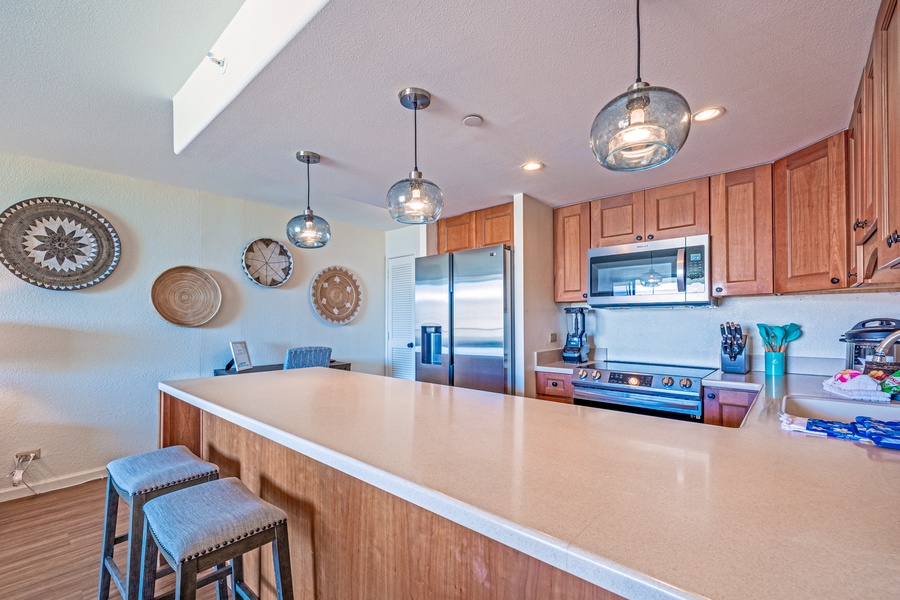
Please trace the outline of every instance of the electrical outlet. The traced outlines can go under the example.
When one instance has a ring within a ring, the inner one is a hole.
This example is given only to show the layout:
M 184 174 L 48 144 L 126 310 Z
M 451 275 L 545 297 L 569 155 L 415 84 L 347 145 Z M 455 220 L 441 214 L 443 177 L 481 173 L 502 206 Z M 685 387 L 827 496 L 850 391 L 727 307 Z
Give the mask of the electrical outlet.
M 20 459 L 23 461 L 28 461 L 32 453 L 35 455 L 34 459 L 41 459 L 41 452 L 40 448 L 37 449 L 17 452 L 15 455 L 15 459 Z
M 549 341 L 550 343 L 554 343 L 557 342 L 557 333 L 550 333 L 549 337 Z

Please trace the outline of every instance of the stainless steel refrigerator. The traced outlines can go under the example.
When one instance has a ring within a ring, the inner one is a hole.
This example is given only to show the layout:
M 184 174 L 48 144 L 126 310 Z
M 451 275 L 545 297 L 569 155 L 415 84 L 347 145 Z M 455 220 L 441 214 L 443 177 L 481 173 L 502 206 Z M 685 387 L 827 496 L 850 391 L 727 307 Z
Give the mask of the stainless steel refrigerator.
M 501 393 L 514 393 L 512 268 L 511 249 L 502 245 L 489 247 L 418 258 L 415 267 L 415 297 L 416 333 L 415 346 L 416 380 Z

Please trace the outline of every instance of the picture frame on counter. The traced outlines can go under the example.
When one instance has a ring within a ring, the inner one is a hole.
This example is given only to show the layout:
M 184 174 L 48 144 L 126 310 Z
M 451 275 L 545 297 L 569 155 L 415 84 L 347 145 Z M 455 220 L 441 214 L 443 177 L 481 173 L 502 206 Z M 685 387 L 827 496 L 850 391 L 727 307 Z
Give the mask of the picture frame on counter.
M 247 346 L 246 341 L 232 341 L 230 344 L 235 370 L 240 371 L 251 369 L 252 365 Z

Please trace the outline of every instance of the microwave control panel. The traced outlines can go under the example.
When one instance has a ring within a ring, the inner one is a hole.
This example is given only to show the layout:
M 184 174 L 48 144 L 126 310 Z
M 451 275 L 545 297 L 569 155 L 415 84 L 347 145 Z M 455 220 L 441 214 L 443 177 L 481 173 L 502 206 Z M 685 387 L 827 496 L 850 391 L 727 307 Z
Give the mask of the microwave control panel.
M 686 277 L 688 284 L 692 281 L 702 282 L 705 278 L 705 265 L 704 248 L 701 246 L 693 246 L 686 248 Z

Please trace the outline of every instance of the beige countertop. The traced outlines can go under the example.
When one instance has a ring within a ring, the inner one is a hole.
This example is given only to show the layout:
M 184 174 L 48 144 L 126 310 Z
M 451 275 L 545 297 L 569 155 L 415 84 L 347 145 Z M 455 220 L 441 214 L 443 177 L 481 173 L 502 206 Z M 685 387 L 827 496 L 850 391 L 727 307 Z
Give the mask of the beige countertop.
M 314 368 L 160 383 L 161 390 L 537 558 L 628 598 L 893 598 L 900 587 L 900 452 L 781 431 L 778 420 L 778 400 L 786 393 L 820 394 L 822 377 L 793 375 L 770 381 L 739 430 L 334 370 Z M 766 386 L 761 373 L 719 377 L 738 386 Z

